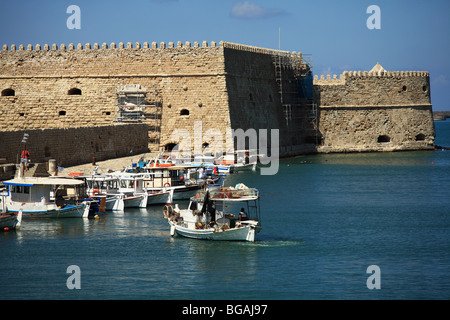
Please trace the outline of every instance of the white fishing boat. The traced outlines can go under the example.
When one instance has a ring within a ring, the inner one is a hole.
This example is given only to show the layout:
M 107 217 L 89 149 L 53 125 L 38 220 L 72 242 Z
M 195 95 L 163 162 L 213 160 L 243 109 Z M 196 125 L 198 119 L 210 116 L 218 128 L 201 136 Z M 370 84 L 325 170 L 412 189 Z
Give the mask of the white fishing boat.
M 215 159 L 215 163 L 220 173 L 224 173 L 228 174 L 233 173 L 244 171 L 256 171 L 257 165 L 257 154 L 250 153 L 248 150 L 239 150 L 227 153 Z
M 163 210 L 165 219 L 166 217 L 170 226 L 170 233 L 173 237 L 176 234 L 189 238 L 213 240 L 244 241 L 254 242 L 256 234 L 260 232 L 261 228 L 259 204 L 259 193 L 257 189 L 249 188 L 241 184 L 234 188 L 223 188 L 199 193 L 191 199 L 188 209 L 179 209 L 177 204 L 174 209 L 172 206 L 165 206 Z
M 124 210 L 124 198 L 126 197 L 118 192 L 118 178 L 107 175 L 103 175 L 93 174 L 94 175 L 78 177 L 86 180 L 87 190 L 88 195 L 95 199 L 99 199 L 101 202 L 104 198 L 106 212 L 107 211 L 120 211 Z
M 85 185 L 83 181 L 75 179 L 65 178 L 57 178 L 49 177 L 45 178 L 39 177 L 22 177 L 2 182 L 8 187 L 8 193 L 6 199 L 6 211 L 12 213 L 18 213 L 21 209 L 23 218 L 52 218 L 75 217 L 88 217 L 89 209 L 85 200 Z
M 174 192 L 173 199 L 176 200 L 185 200 L 189 199 L 193 196 L 200 190 L 201 190 L 205 183 L 205 179 L 198 179 L 194 174 L 197 170 L 194 168 L 177 166 L 163 167 L 151 167 L 148 166 L 143 168 L 144 188 L 149 194 L 154 193 L 167 192 L 171 190 Z
M 135 207 L 144 208 L 147 206 L 148 198 L 148 193 L 144 190 L 143 185 L 143 175 L 130 173 L 120 172 L 113 175 L 118 178 L 118 192 L 124 196 L 123 200 L 125 208 L 130 208 Z

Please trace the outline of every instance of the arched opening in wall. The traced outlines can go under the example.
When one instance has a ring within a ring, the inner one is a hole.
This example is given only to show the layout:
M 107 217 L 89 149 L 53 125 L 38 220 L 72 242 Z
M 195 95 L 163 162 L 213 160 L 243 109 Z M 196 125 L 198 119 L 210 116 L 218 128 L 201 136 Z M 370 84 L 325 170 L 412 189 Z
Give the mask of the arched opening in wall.
M 9 88 L 8 89 L 4 89 L 1 93 L 1 96 L 15 96 L 15 91 L 13 89 Z
M 402 89 L 402 91 L 405 91 L 403 92 L 407 91 L 407 87 L 405 86 L 403 86 Z
M 171 151 L 178 145 L 174 143 L 169 143 L 164 146 L 164 151 Z
M 424 141 L 425 139 L 425 135 L 423 134 L 419 134 L 415 136 L 415 140 L 418 141 Z
M 202 148 L 205 149 L 207 149 L 209 147 L 209 143 L 206 142 L 202 144 Z
M 50 149 L 48 146 L 45 146 L 44 151 L 44 157 L 49 157 L 51 156 Z
M 82 91 L 80 89 L 76 88 L 72 88 L 68 91 L 68 95 L 81 95 L 82 93 Z
M 189 110 L 185 109 L 182 109 L 180 112 L 180 116 L 185 116 L 189 115 Z
M 386 135 L 380 135 L 378 138 L 377 142 L 380 143 L 385 143 L 390 142 L 390 137 Z
M 424 85 L 422 89 L 423 89 L 424 92 L 426 92 L 428 88 L 426 88 L 428 87 Z
M 59 111 L 59 116 L 65 116 L 66 115 L 66 111 Z

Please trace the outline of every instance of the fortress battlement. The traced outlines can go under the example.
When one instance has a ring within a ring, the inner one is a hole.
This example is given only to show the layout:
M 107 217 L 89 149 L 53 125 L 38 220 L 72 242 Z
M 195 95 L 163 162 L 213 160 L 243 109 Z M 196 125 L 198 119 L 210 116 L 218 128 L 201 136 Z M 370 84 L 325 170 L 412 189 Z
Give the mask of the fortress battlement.
M 37 43 L 34 47 L 31 43 L 26 46 L 22 44 L 19 45 L 13 44 L 9 46 L 5 43 L 0 51 L 6 52 L 25 51 L 50 51 L 95 50 L 118 49 L 171 49 L 194 48 L 215 48 L 220 47 L 262 54 L 289 56 L 297 56 L 302 57 L 302 53 L 291 52 L 281 50 L 271 49 L 222 41 L 220 41 L 218 45 L 215 41 L 208 42 L 208 41 L 190 43 L 192 42 L 187 41 L 184 43 L 180 41 L 175 42 L 160 42 L 159 44 L 156 42 L 146 42 L 142 43 L 138 42 L 133 43 L 128 41 L 127 43 L 121 42 L 117 43 L 113 42 L 108 45 L 107 43 L 95 43 L 92 45 L 89 43 L 84 44 L 80 43 L 76 44 L 70 43 L 68 45 L 64 44 L 59 45 L 55 43 L 51 45 L 47 44 L 42 45 Z
M 344 71 L 339 77 L 336 75 L 320 75 L 320 77 L 317 75 L 314 76 L 314 84 L 321 85 L 345 85 L 345 82 L 351 80 L 362 80 L 385 79 L 404 79 L 410 77 L 415 77 L 429 78 L 429 72 L 421 71 L 383 71 L 379 72 L 373 71 Z
M 188 40 L 184 44 L 180 41 L 178 41 L 175 46 L 175 42 L 161 42 L 158 47 L 158 42 L 144 42 L 142 45 L 140 42 L 136 42 L 133 47 L 133 42 L 119 42 L 117 45 L 114 41 L 109 45 L 106 43 L 102 43 L 101 47 L 98 43 L 91 44 L 87 42 L 84 46 L 81 42 L 75 46 L 72 42 L 68 45 L 62 44 L 58 47 L 57 43 L 51 45 L 47 44 L 41 45 L 37 43 L 34 47 L 30 43 L 26 47 L 22 44 L 17 47 L 14 43 L 9 48 L 7 44 L 3 44 L 3 51 L 42 51 L 40 50 L 47 51 L 51 50 L 54 51 L 59 50 L 63 51 L 68 50 L 93 50 L 116 49 L 150 49 L 181 48 L 196 48 L 217 47 L 217 43 L 212 40 L 209 44 L 206 40 L 202 42 L 201 47 L 199 42 L 195 42 L 192 44 Z

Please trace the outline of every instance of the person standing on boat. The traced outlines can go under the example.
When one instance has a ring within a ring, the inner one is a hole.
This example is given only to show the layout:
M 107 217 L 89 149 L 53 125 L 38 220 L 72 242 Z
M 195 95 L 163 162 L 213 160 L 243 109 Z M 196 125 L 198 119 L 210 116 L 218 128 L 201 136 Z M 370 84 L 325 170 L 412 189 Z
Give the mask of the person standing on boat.
M 244 208 L 241 208 L 241 211 L 239 213 L 239 221 L 244 221 L 248 220 L 248 216 L 247 213 L 246 213 Z

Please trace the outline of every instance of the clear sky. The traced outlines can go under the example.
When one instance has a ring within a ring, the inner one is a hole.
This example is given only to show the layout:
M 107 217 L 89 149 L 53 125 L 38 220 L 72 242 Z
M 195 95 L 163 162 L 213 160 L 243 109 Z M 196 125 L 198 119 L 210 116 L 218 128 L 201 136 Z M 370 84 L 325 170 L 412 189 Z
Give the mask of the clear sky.
M 429 71 L 431 78 L 431 97 L 434 110 L 450 110 L 450 0 L 444 0 L 308 0 L 247 0 L 108 0 L 0 0 L 0 44 L 33 44 L 60 44 L 128 42 L 178 42 L 227 41 L 269 48 L 278 49 L 280 40 L 282 50 L 301 52 L 312 55 L 315 75 L 340 74 L 345 70 L 369 70 L 378 62 L 388 71 Z M 80 29 L 68 29 L 66 23 L 71 14 L 66 12 L 69 5 L 77 5 L 81 10 Z M 369 5 L 377 5 L 380 9 L 381 29 L 369 29 L 365 23 L 373 13 L 366 13 Z

